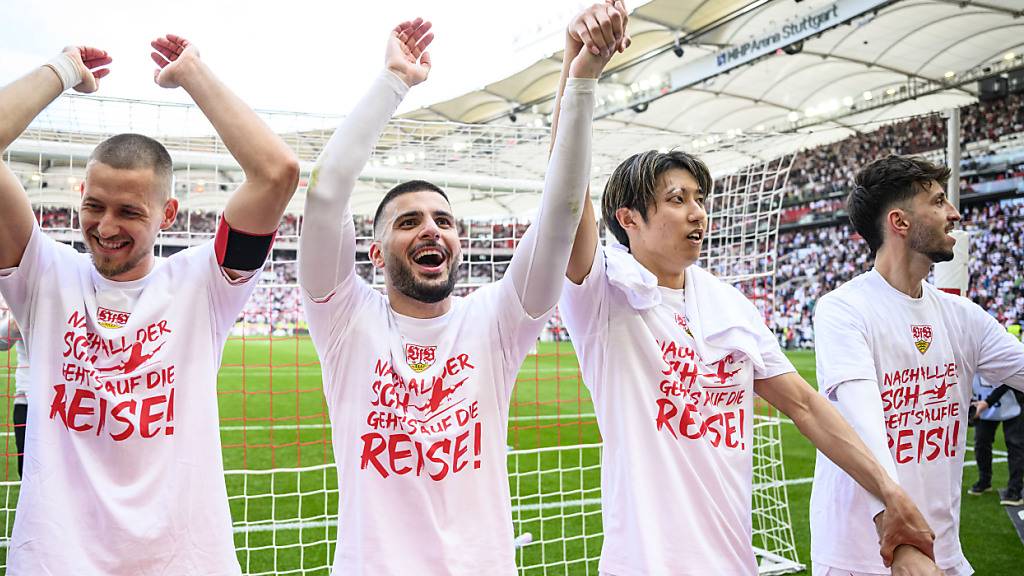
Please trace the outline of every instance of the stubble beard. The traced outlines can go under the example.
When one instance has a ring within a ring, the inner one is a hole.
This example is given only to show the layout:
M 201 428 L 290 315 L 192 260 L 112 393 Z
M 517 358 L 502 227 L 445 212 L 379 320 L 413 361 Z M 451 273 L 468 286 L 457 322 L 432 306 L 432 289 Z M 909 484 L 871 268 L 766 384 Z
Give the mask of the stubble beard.
M 450 260 L 446 277 L 442 279 L 430 281 L 423 281 L 417 278 L 411 267 L 397 257 L 389 254 L 385 259 L 386 263 L 386 271 L 392 287 L 404 295 L 415 300 L 430 304 L 439 302 L 450 296 L 454 289 L 458 274 L 458 266 L 456 260 Z
M 128 272 L 137 267 L 145 257 L 145 252 L 129 255 L 123 263 L 117 264 L 102 256 L 98 256 L 94 250 L 93 243 L 97 241 L 91 238 L 91 241 L 86 243 L 93 265 L 99 274 L 105 278 L 112 279 Z
M 947 235 L 944 230 L 938 234 L 930 234 L 918 228 L 912 228 L 908 240 L 909 247 L 913 250 L 922 254 L 929 258 L 934 263 L 938 263 L 952 260 L 954 256 L 954 252 L 943 247 Z

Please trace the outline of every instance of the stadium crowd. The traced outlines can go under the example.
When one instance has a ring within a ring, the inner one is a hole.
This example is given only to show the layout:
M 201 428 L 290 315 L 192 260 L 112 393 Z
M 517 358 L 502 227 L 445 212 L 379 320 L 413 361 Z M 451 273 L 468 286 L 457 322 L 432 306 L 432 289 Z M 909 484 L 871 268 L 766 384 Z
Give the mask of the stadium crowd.
M 785 348 L 813 347 L 813 311 L 817 298 L 872 266 L 865 244 L 845 222 L 844 200 L 856 170 L 873 159 L 889 153 L 939 155 L 946 142 L 945 121 L 936 115 L 913 118 L 796 154 L 783 195 L 777 261 L 773 326 Z M 1024 286 L 1019 271 L 1024 261 L 1024 198 L 975 202 L 963 208 L 964 227 L 971 232 L 972 253 L 987 255 L 970 261 L 970 297 L 1005 325 L 1024 320 Z M 1015 179 L 1024 180 L 1024 95 L 1015 94 L 996 101 L 973 104 L 962 109 L 962 130 L 965 152 L 962 193 L 991 190 L 993 182 L 1016 187 Z M 242 316 L 242 330 L 263 334 L 289 335 L 306 328 L 298 293 L 294 250 L 277 250 Z M 467 294 L 480 285 L 503 276 L 511 251 L 530 224 L 516 221 L 459 220 L 457 224 L 465 253 L 456 294 Z M 213 211 L 183 211 L 169 230 L 172 236 L 213 235 L 218 215 Z M 67 207 L 36 207 L 36 213 L 43 229 L 67 229 L 77 226 L 75 209 Z M 356 216 L 355 225 L 359 248 L 366 250 L 373 235 L 372 217 Z M 294 241 L 301 225 L 301 215 L 286 213 L 278 237 Z M 357 261 L 357 273 L 368 282 L 381 284 L 383 279 L 368 262 L 364 252 Z M 552 338 L 564 338 L 565 331 L 556 314 L 545 333 Z M 1009 155 L 1004 145 L 997 157 L 986 146 L 1001 139 L 1012 142 Z
M 796 154 L 784 196 L 780 224 L 789 229 L 779 234 L 774 327 L 782 344 L 788 348 L 813 347 L 813 311 L 817 298 L 872 266 L 865 243 L 854 233 L 845 220 L 844 200 L 857 169 L 873 159 L 888 154 L 941 154 L 946 135 L 944 120 L 936 116 L 927 116 L 896 123 L 831 144 Z M 977 199 L 962 208 L 964 228 L 971 233 L 970 289 L 968 295 L 1004 325 L 1019 323 L 1024 316 L 1024 288 L 1019 272 L 1024 261 L 1024 200 L 1019 187 L 1016 197 L 1000 200 Z M 973 104 L 961 110 L 963 148 L 969 150 L 962 165 L 965 170 L 960 186 L 962 194 L 994 190 L 993 182 L 1006 185 L 999 188 L 1012 190 L 1017 184 L 1008 180 L 1024 177 L 1024 100 L 1024 95 L 1014 94 L 999 100 Z M 1002 139 L 1010 143 L 995 155 L 988 146 Z

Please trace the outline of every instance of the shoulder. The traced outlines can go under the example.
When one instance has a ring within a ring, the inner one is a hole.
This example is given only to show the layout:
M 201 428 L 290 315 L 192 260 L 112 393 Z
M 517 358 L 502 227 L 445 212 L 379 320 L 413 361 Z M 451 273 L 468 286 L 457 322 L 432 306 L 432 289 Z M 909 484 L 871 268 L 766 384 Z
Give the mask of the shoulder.
M 713 274 L 696 265 L 692 265 L 686 269 L 687 274 L 693 274 L 699 284 L 716 293 L 719 298 L 724 298 L 734 305 L 756 310 L 754 303 L 739 289 L 731 283 L 724 281 Z
M 990 321 L 996 321 L 984 309 L 970 299 L 963 296 L 945 292 L 928 283 L 923 283 L 924 289 L 929 296 L 945 314 L 951 314 L 964 321 L 978 323 L 986 323 Z
M 859 308 L 862 303 L 871 299 L 871 293 L 873 289 L 870 273 L 864 273 L 842 284 L 833 290 L 820 297 L 817 306 L 834 307 L 840 308 L 849 307 Z

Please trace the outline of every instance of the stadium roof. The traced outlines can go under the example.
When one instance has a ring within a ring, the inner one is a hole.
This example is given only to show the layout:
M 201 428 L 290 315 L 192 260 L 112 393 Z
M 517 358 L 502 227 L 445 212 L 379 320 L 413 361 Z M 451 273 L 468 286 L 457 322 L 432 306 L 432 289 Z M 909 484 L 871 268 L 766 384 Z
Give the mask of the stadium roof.
M 975 102 L 978 92 L 977 78 L 1024 66 L 1024 0 L 795 0 L 706 0 L 700 1 L 654 0 L 633 10 L 628 24 L 633 43 L 626 53 L 614 56 L 601 82 L 600 125 L 606 128 L 647 127 L 690 133 L 714 133 L 801 130 L 814 133 L 803 146 L 839 139 L 895 119 L 923 114 Z M 469 93 L 407 114 L 406 118 L 481 123 L 508 123 L 513 112 L 518 122 L 542 123 L 550 112 L 562 60 L 560 51 L 509 77 Z M 726 60 L 726 65 L 708 69 L 709 60 Z M 683 53 L 679 58 L 673 49 L 678 41 Z M 799 50 L 792 42 L 806 35 Z M 766 54 L 760 58 L 754 54 L 760 47 Z
M 627 155 L 647 148 L 679 148 L 700 153 L 716 176 L 874 127 L 885 122 L 972 103 L 978 96 L 978 79 L 1024 68 L 1024 0 L 955 1 L 951 0 L 701 0 L 653 0 L 634 10 L 629 21 L 633 47 L 614 58 L 600 84 L 591 176 L 593 191 L 598 194 L 612 168 Z M 371 215 L 384 190 L 401 180 L 424 178 L 446 187 L 461 217 L 529 216 L 536 208 L 546 168 L 549 129 L 546 124 L 561 66 L 561 53 L 538 61 L 523 71 L 473 92 L 410 113 L 389 124 L 353 195 L 353 211 Z M 126 131 L 146 133 L 166 143 L 175 161 L 177 182 L 186 207 L 216 209 L 242 178 L 238 167 L 199 110 L 190 105 L 68 95 L 55 102 L 7 152 L 35 203 L 77 203 L 77 183 L 91 148 L 108 135 Z M 339 117 L 295 112 L 264 112 L 263 117 L 298 153 L 307 171 L 339 121 Z M 289 211 L 301 211 L 305 190 L 302 183 Z M 677 37 L 683 56 L 675 54 Z

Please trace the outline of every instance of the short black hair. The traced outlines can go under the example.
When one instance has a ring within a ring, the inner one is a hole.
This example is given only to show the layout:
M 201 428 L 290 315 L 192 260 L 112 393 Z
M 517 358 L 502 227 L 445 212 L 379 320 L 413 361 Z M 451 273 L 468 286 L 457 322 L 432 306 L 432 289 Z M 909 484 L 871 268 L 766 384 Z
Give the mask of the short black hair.
M 656 184 L 659 177 L 668 170 L 675 168 L 687 171 L 696 179 L 701 192 L 706 195 L 710 194 L 713 183 L 709 170 L 705 163 L 697 157 L 681 151 L 660 152 L 656 150 L 649 150 L 629 157 L 617 166 L 607 181 L 602 199 L 602 216 L 609 229 L 620 243 L 629 249 L 629 238 L 615 216 L 616 211 L 623 207 L 636 210 L 646 222 L 649 208 L 656 206 Z
M 401 195 L 414 192 L 429 191 L 438 193 L 450 203 L 449 199 L 445 192 L 439 187 L 429 182 L 422 180 L 411 180 L 399 184 L 389 190 L 380 202 L 375 212 L 373 220 L 373 226 L 374 236 L 376 236 L 378 229 L 378 224 L 385 207 L 395 198 Z
M 161 143 L 154 139 L 143 135 L 131 133 L 123 133 L 111 137 L 98 144 L 90 156 L 90 161 L 96 161 L 118 170 L 151 169 L 156 177 L 160 192 L 166 197 L 170 197 L 172 185 L 173 166 L 171 157 L 167 150 Z
M 950 169 L 919 157 L 889 155 L 869 163 L 856 174 L 854 187 L 847 199 L 847 209 L 852 226 L 865 239 L 873 255 L 881 248 L 884 238 L 884 217 L 893 206 L 905 202 L 930 185 L 933 181 L 945 186 L 950 176 Z

